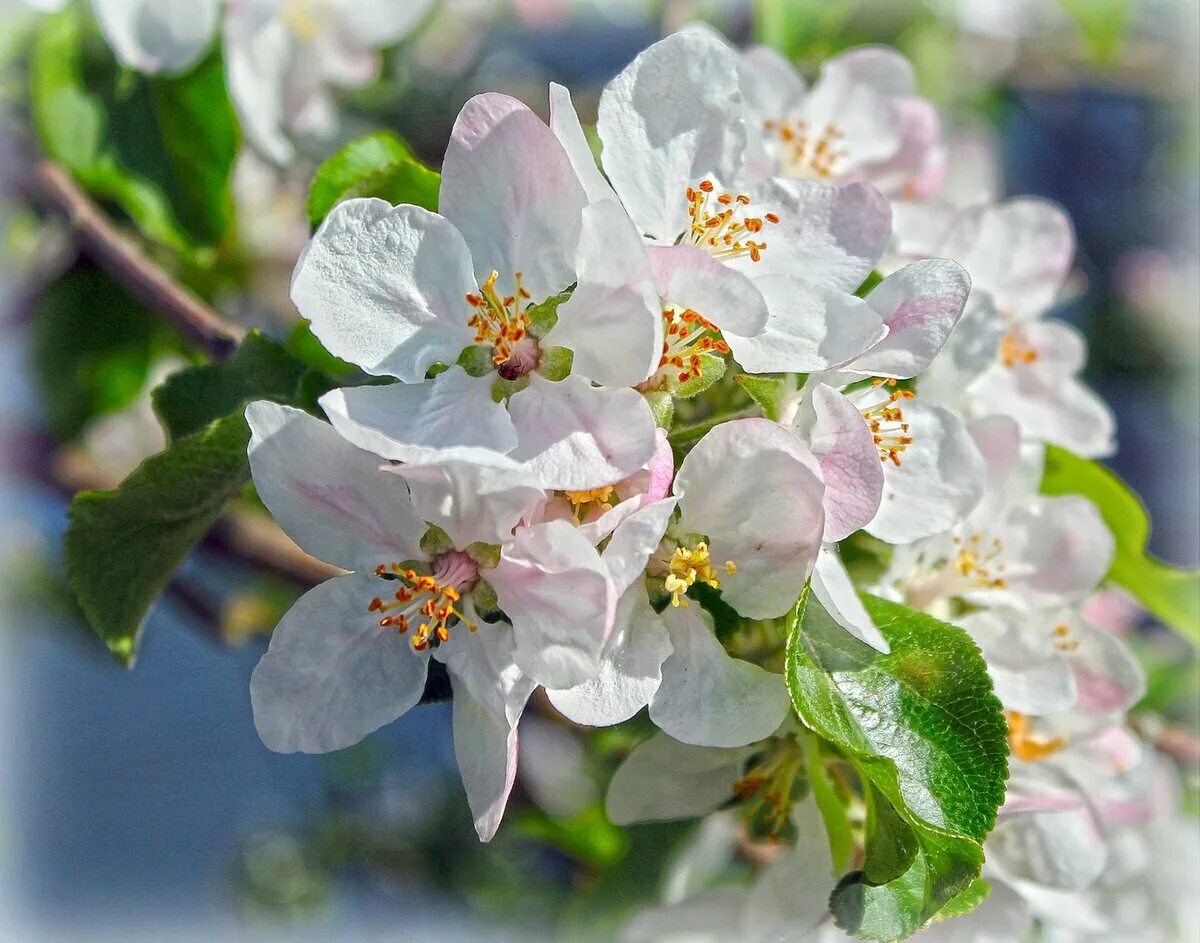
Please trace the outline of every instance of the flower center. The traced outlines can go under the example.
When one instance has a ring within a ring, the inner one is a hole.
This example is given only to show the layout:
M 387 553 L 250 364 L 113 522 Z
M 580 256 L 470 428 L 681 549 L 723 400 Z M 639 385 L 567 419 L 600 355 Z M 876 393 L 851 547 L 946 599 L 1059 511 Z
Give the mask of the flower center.
M 603 511 L 611 510 L 613 506 L 612 501 L 614 486 L 609 485 L 598 488 L 578 491 L 563 491 L 562 494 L 571 505 L 573 520 L 578 524 L 586 513 L 594 508 Z
M 677 546 L 667 564 L 668 574 L 664 580 L 665 589 L 672 594 L 671 605 L 689 607 L 690 603 L 684 596 L 691 586 L 697 583 L 702 583 L 715 589 L 720 587 L 718 574 L 711 561 L 708 546 L 705 541 L 701 541 L 693 548 Z M 734 562 L 726 560 L 724 565 L 727 575 L 735 574 L 737 568 Z
M 998 537 L 994 537 L 988 542 L 982 533 L 972 533 L 966 540 L 959 536 L 954 536 L 954 542 L 958 549 L 952 564 L 955 571 L 967 581 L 968 585 L 975 585 L 985 588 L 1003 588 L 1007 585 L 1005 579 L 999 575 L 1005 571 L 1007 564 L 997 561 L 1003 551 L 1003 543 Z
M 367 611 L 383 613 L 377 624 L 382 628 L 395 628 L 399 634 L 405 634 L 416 620 L 421 619 L 410 640 L 414 650 L 423 651 L 449 641 L 451 627 L 461 622 L 473 633 L 478 626 L 466 618 L 456 605 L 461 600 L 461 592 L 471 590 L 478 577 L 478 566 L 468 554 L 456 550 L 441 554 L 434 560 L 433 575 L 423 575 L 399 563 L 379 564 L 374 572 L 380 579 L 401 584 L 388 600 L 378 596 L 371 600 Z
M 285 0 L 279 16 L 281 22 L 302 43 L 310 43 L 316 40 L 328 23 L 330 8 L 329 0 Z
M 1055 649 L 1061 652 L 1072 652 L 1078 649 L 1080 644 L 1078 640 L 1072 637 L 1070 627 L 1064 623 L 1060 623 L 1055 626 L 1051 633 Z
M 1020 364 L 1030 364 L 1040 359 L 1037 350 L 1030 344 L 1024 331 L 1019 324 L 1010 329 L 1003 339 L 1000 346 L 999 355 L 1001 361 L 1005 367 L 1013 368 Z
M 810 129 L 804 120 L 775 122 L 767 119 L 764 123 L 765 130 L 777 136 L 781 144 L 782 163 L 788 176 L 799 178 L 824 180 L 836 175 L 840 163 L 849 156 L 843 144 L 844 135 L 836 125 L 828 124 L 821 129 Z
M 751 201 L 748 195 L 723 193 L 714 196 L 714 183 L 706 180 L 686 190 L 690 227 L 683 240 L 708 252 L 716 259 L 726 261 L 746 256 L 755 262 L 760 261 L 762 252 L 768 247 L 766 243 L 750 238 L 763 230 L 765 224 L 778 224 L 779 216 L 774 213 L 768 213 L 761 217 L 748 216 L 746 210 Z
M 901 465 L 900 455 L 913 443 L 909 424 L 905 419 L 900 402 L 913 399 L 915 395 L 911 390 L 898 389 L 890 391 L 888 398 L 883 402 L 860 410 L 870 429 L 882 462 L 891 461 L 896 468 Z M 879 388 L 886 381 L 874 380 L 874 385 Z M 893 379 L 886 382 L 890 386 L 894 386 L 897 382 Z
M 668 302 L 663 302 L 664 338 L 657 376 L 650 382 L 666 378 L 673 374 L 679 384 L 685 383 L 701 374 L 703 362 L 700 355 L 705 352 L 726 355 L 731 351 L 728 344 L 721 338 L 718 327 L 693 309 L 686 309 Z
M 1067 744 L 1067 738 L 1063 736 L 1050 737 L 1034 730 L 1031 718 L 1026 715 L 1013 711 L 1006 711 L 1005 715 L 1009 730 L 1008 739 L 1012 755 L 1025 762 L 1035 762 L 1046 759 L 1063 749 Z
M 500 368 L 516 358 L 523 366 L 532 354 L 533 360 L 530 370 L 537 364 L 537 344 L 527 333 L 531 320 L 525 308 L 531 296 L 522 286 L 522 274 L 517 272 L 514 277 L 514 294 L 501 297 L 495 286 L 500 273 L 493 270 L 481 287 L 479 294 L 467 293 L 465 298 L 474 311 L 466 324 L 476 331 L 474 343 L 490 345 L 493 349 L 492 361 Z M 525 369 L 519 376 L 530 371 Z

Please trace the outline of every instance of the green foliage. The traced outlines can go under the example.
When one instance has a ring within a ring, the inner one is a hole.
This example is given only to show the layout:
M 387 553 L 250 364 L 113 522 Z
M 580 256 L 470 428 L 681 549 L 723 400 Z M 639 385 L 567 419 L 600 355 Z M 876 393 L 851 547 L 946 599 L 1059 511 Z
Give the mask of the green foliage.
M 789 637 L 786 678 L 796 712 L 807 727 L 842 751 L 854 765 L 868 792 L 867 858 L 861 870 L 844 876 L 829 902 L 839 926 L 864 938 L 885 941 L 908 937 L 979 876 L 983 860 L 982 843 L 994 824 L 1007 776 L 1006 725 L 980 653 L 964 631 L 898 604 L 865 595 L 866 607 L 892 649 L 884 656 L 846 633 L 815 600 L 796 606 Z
M 254 332 L 227 362 L 196 367 L 176 374 L 154 394 L 155 405 L 173 439 L 167 450 L 146 460 L 116 491 L 79 493 L 71 503 L 64 551 L 69 581 L 89 621 L 119 661 L 128 667 L 133 664 L 146 612 L 198 541 L 208 532 L 228 503 L 239 495 L 250 478 L 246 451 L 250 432 L 242 413 L 246 401 L 263 397 L 290 402 L 309 371 L 277 345 Z
M 78 9 L 69 6 L 55 15 L 44 17 L 35 36 L 30 63 L 30 90 L 34 122 L 47 155 L 62 164 L 94 197 L 116 203 L 146 237 L 187 256 L 191 250 L 191 241 L 176 219 L 169 199 L 157 183 L 129 169 L 117 151 L 103 100 L 88 88 L 83 77 L 83 22 Z
M 817 737 L 805 737 L 805 745 L 808 762 L 808 776 L 812 794 L 824 821 L 829 840 L 832 860 L 835 870 L 843 871 L 849 866 L 854 850 L 854 837 L 847 806 L 839 794 L 826 766 L 824 757 L 828 749 Z
M 1147 553 L 1146 546 L 1150 531 L 1148 516 L 1140 500 L 1119 477 L 1096 462 L 1081 458 L 1061 448 L 1050 446 L 1047 450 L 1041 492 L 1048 495 L 1079 494 L 1095 504 L 1115 539 L 1116 553 L 1106 579 L 1127 589 L 1152 613 L 1194 644 L 1200 646 L 1200 569 L 1177 569 Z
M 989 882 L 981 878 L 975 880 L 965 889 L 949 901 L 938 913 L 935 920 L 942 921 L 967 915 L 980 906 L 990 893 L 991 887 Z
M 188 225 L 204 242 L 217 243 L 227 234 L 233 214 L 232 175 L 239 142 L 238 124 L 226 90 L 224 66 L 219 52 L 213 51 L 183 77 L 156 77 L 149 82 L 154 111 L 180 196 L 179 205 Z
M 70 583 L 91 625 L 121 664 L 132 667 L 147 610 L 194 546 L 213 525 L 229 500 L 238 494 L 249 478 L 246 454 L 249 432 L 243 416 L 233 415 L 217 420 L 201 431 L 174 442 L 167 450 L 145 461 L 115 492 L 81 492 L 71 501 L 65 545 L 65 561 Z
M 855 295 L 861 298 L 865 298 L 871 291 L 883 281 L 883 275 L 877 270 L 873 270 L 856 290 Z
M 1079 28 L 1088 52 L 1098 64 L 1110 64 L 1116 60 L 1123 45 L 1130 18 L 1131 0 L 1060 0 L 1062 7 Z
M 846 0 L 755 0 L 755 41 L 772 47 L 787 57 L 792 59 L 820 56 L 833 48 L 844 26 L 854 11 L 854 5 Z
M 565 819 L 554 818 L 539 810 L 527 809 L 514 816 L 513 827 L 529 837 L 543 841 L 577 861 L 596 869 L 612 868 L 625 857 L 629 844 L 626 832 L 609 821 L 603 807 L 598 805 L 587 808 Z
M 785 393 L 786 383 L 783 379 L 762 375 L 737 374 L 733 379 L 751 398 L 762 410 L 764 416 L 772 421 L 778 421 L 783 394 Z
M 290 355 L 282 346 L 255 331 L 250 333 L 228 360 L 201 366 L 174 374 L 152 393 L 155 409 L 172 439 L 179 439 L 197 432 L 215 420 L 228 415 L 240 414 L 249 400 L 268 398 L 286 402 L 292 401 L 299 384 L 309 369 Z
M 709 353 L 699 353 L 701 373 L 679 384 L 672 376 L 671 385 L 671 391 L 676 398 L 691 398 L 704 392 L 724 376 L 726 368 L 726 362 L 724 357 Z
M 52 435 L 61 440 L 76 437 L 88 421 L 98 415 L 120 409 L 133 401 L 143 389 L 153 360 L 174 348 L 175 341 L 169 330 L 100 271 L 80 265 L 53 283 L 38 298 L 31 323 L 31 356 L 34 376 Z
M 388 132 L 376 132 L 352 141 L 324 162 L 318 169 L 311 184 L 307 206 L 310 223 L 315 228 L 338 202 L 355 197 L 379 197 L 393 204 L 406 203 L 417 205 L 433 211 L 437 209 L 440 175 L 420 162 L 402 139 Z

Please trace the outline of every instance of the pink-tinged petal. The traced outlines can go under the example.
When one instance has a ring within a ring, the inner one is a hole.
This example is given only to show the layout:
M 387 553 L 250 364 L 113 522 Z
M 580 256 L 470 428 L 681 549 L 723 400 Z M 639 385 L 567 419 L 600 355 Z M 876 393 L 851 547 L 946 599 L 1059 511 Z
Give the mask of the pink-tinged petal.
M 782 675 L 774 674 L 752 663 L 731 657 L 714 636 L 707 614 L 698 605 L 667 607 L 662 616 L 668 630 L 673 651 L 662 665 L 662 681 L 649 707 L 650 719 L 663 731 L 678 740 L 698 746 L 735 747 L 750 744 L 769 736 L 780 726 L 790 710 L 790 700 Z
M 986 473 L 986 492 L 996 493 L 1009 481 L 1017 470 L 1021 455 L 1021 434 L 1019 425 L 1009 416 L 994 415 L 971 421 L 968 426 L 968 430 L 984 461 Z
M 1010 879 L 1034 882 L 1047 887 L 1074 890 L 1086 887 L 1103 871 L 1107 856 L 1107 850 L 1092 813 L 1081 799 L 1069 808 L 1002 816 L 988 841 L 988 861 Z
M 495 588 L 500 605 L 513 624 L 516 644 L 515 661 L 526 674 L 547 687 L 567 688 L 593 677 L 598 672 L 600 655 L 613 624 L 616 601 L 605 565 L 594 547 L 567 521 L 553 521 L 518 529 L 513 541 L 503 548 L 500 563 L 483 574 Z
M 768 420 L 748 419 L 724 423 L 714 428 L 692 449 L 679 468 L 674 487 L 682 511 L 678 532 L 706 534 L 714 565 L 719 569 L 729 560 L 737 571 L 720 577 L 723 598 L 741 614 L 751 618 L 772 618 L 783 615 L 794 605 L 809 576 L 821 542 L 824 525 L 823 488 L 816 460 L 793 435 Z
M 658 549 L 677 503 L 676 499 L 670 498 L 644 506 L 632 513 L 617 525 L 602 556 L 617 594 L 622 594 L 641 577 L 650 558 Z
M 675 470 L 674 455 L 665 431 L 660 429 L 656 433 L 657 443 L 656 450 L 648 465 L 649 479 L 644 497 L 646 503 L 660 500 L 666 497 L 670 490 L 674 477 Z
M 822 547 L 817 559 L 810 584 L 814 594 L 831 618 L 856 638 L 885 654 L 890 652 L 890 645 L 880 632 L 863 605 L 856 588 L 842 563 L 835 547 L 828 545 Z
M 420 381 L 434 361 L 452 363 L 475 336 L 466 324 L 471 312 L 464 295 L 476 289 L 468 249 L 459 232 L 445 219 L 416 206 L 395 206 L 374 198 L 348 200 L 333 208 L 300 256 L 292 281 L 291 296 L 301 315 L 311 321 L 313 332 L 331 352 L 375 375 L 391 375 L 410 382 Z
M 963 617 L 957 623 L 969 633 L 981 649 L 998 696 L 1007 709 L 1034 716 L 1044 716 L 1069 710 L 1075 705 L 1077 693 L 1075 679 L 1066 661 L 1054 647 L 1050 627 L 1039 623 L 1030 627 L 1028 613 L 1015 613 L 998 610 L 982 610 Z
M 552 381 L 531 373 L 528 387 L 510 397 L 508 411 L 519 440 L 511 456 L 528 464 L 531 478 L 547 489 L 590 489 L 618 482 L 647 464 L 657 446 L 654 418 L 643 397 L 632 389 L 595 388 L 574 374 L 561 381 Z
M 584 208 L 577 260 L 578 283 L 569 300 L 558 307 L 558 321 L 543 339 L 543 346 L 564 346 L 574 351 L 572 371 L 599 384 L 616 387 L 635 386 L 650 377 L 658 367 L 663 342 L 662 309 L 647 251 L 637 231 L 618 203 L 610 199 Z
M 610 726 L 628 720 L 649 703 L 661 681 L 661 666 L 672 650 L 667 631 L 660 616 L 651 608 L 644 586 L 636 585 L 627 589 L 617 605 L 616 625 L 601 656 L 599 670 L 595 677 L 571 688 L 546 691 L 550 702 L 561 714 L 574 723 L 590 726 Z
M 370 733 L 400 716 L 417 703 L 423 691 L 427 670 L 427 657 L 415 652 L 407 639 L 393 630 L 379 628 L 377 615 L 368 611 L 369 604 L 384 583 L 372 574 L 352 574 L 328 580 L 301 596 L 273 631 L 268 649 L 256 667 L 251 680 L 250 691 L 256 727 L 265 745 L 277 752 L 324 753 L 353 745 Z
M 668 246 L 688 228 L 686 190 L 707 178 L 735 179 L 743 158 L 746 136 L 742 117 L 736 52 L 712 30 L 693 28 L 673 34 L 646 49 L 603 89 L 596 128 L 603 143 L 602 165 L 633 220 L 644 234 Z
M 727 332 L 724 336 L 729 343 L 735 360 L 749 373 L 798 372 L 803 373 L 824 372 L 851 361 L 886 337 L 887 329 L 878 314 L 863 300 L 848 293 L 822 285 L 780 275 L 755 279 L 753 283 L 765 302 L 769 315 L 762 332 L 749 337 Z
M 979 216 L 978 231 L 968 252 L 954 255 L 967 269 L 976 287 L 990 294 L 999 308 L 1021 320 L 1036 318 L 1050 308 L 1057 298 L 1072 264 L 1075 251 L 1075 237 L 1069 218 L 1058 205 L 1035 198 L 1019 198 L 985 209 Z
M 752 748 L 727 749 L 695 746 L 681 743 L 664 734 L 656 734 L 636 747 L 612 777 L 606 801 L 606 810 L 611 821 L 619 825 L 696 817 L 715 810 L 734 796 L 734 786 L 741 777 L 747 759 L 754 752 Z
M 428 382 L 382 386 L 371 385 L 333 390 L 321 397 L 319 403 L 339 434 L 356 445 L 389 460 L 415 462 L 456 457 L 496 464 L 513 464 L 504 457 L 517 446 L 517 435 L 505 407 L 491 400 L 492 375 L 473 378 L 457 367 L 452 367 Z
M 766 224 L 758 236 L 766 244 L 757 263 L 748 255 L 725 263 L 754 279 L 770 275 L 787 275 L 849 292 L 855 291 L 875 267 L 891 234 L 891 210 L 887 199 L 868 183 L 854 183 L 843 186 L 773 177 L 748 189 L 748 212 L 760 217 L 771 212 L 780 218 L 778 224 Z
M 425 558 L 418 545 L 427 527 L 414 508 L 405 483 L 380 470 L 380 458 L 348 443 L 329 425 L 300 410 L 260 400 L 247 406 L 246 418 L 251 430 L 248 456 L 257 492 L 279 524 L 305 551 L 336 566 L 371 571 L 377 564 L 400 560 Z
M 883 493 L 884 473 L 877 446 L 862 413 L 845 395 L 821 383 L 812 383 L 806 400 L 797 416 L 796 429 L 818 461 L 824 479 L 825 541 L 840 541 L 869 523 L 876 516 Z
M 834 166 L 839 173 L 848 173 L 868 165 L 885 161 L 894 156 L 902 143 L 902 117 L 897 106 L 897 99 L 911 97 L 915 83 L 911 63 L 896 51 L 885 47 L 864 46 L 850 50 L 825 61 L 804 107 L 802 114 L 815 134 L 832 125 L 840 133 L 836 145 L 846 156 Z
M 900 452 L 898 467 L 889 460 L 884 466 L 884 490 L 878 513 L 865 529 L 874 536 L 891 543 L 909 543 L 947 530 L 964 519 L 979 503 L 984 494 L 985 467 L 983 459 L 961 419 L 954 413 L 941 407 L 927 406 L 919 400 L 901 402 L 908 435 L 913 441 Z
M 579 234 L 580 214 L 588 200 L 568 157 L 550 128 L 524 104 L 497 92 L 474 96 L 459 112 L 443 162 L 439 209 L 460 231 L 469 247 L 477 280 L 482 284 L 495 269 L 508 292 L 513 275 L 521 272 L 524 286 L 537 302 L 564 290 L 575 281 L 575 249 Z
M 1006 550 L 1011 540 L 1011 551 L 1030 567 L 1031 572 L 1021 580 L 1020 594 L 1033 606 L 1081 599 L 1096 588 L 1110 567 L 1115 549 L 1114 539 L 1095 506 L 1085 498 L 1070 496 L 1046 497 L 1014 509 L 1006 522 L 1005 531 Z
M 468 594 L 458 606 L 466 618 L 478 626 L 474 633 L 462 627 L 452 630 L 451 638 L 436 650 L 434 657 L 445 664 L 455 683 L 456 693 L 463 688 L 485 709 L 515 727 L 520 719 L 526 703 L 536 684 L 516 666 L 514 628 L 506 622 L 480 623 Z
M 589 201 L 594 203 L 605 200 L 617 200 L 616 194 L 600 171 L 573 104 L 569 90 L 561 85 L 551 82 L 549 88 L 549 124 L 567 155 Z
M 1078 691 L 1077 710 L 1093 713 L 1113 713 L 1127 711 L 1142 698 L 1146 689 L 1146 675 L 1135 655 L 1120 637 L 1080 620 L 1073 625 L 1071 637 L 1077 644 L 1066 651 L 1065 656 L 1074 674 Z
M 527 472 L 519 466 L 506 468 L 452 460 L 417 464 L 404 464 L 391 467 L 388 471 L 403 478 L 409 486 L 413 506 L 421 519 L 442 527 L 456 547 L 463 548 L 476 541 L 496 544 L 507 543 L 519 521 L 530 516 L 533 510 L 545 497 L 545 493 L 529 480 Z
M 867 376 L 910 378 L 924 371 L 943 347 L 963 313 L 970 289 L 970 280 L 964 269 L 954 262 L 938 258 L 909 264 L 885 279 L 867 297 L 867 302 L 883 319 L 888 329 L 887 336 L 850 365 L 849 369 Z
M 918 200 L 929 199 L 941 188 L 944 175 L 944 154 L 940 151 L 941 123 L 938 108 L 926 98 L 914 97 L 894 99 L 893 106 L 899 145 L 894 154 L 884 162 L 868 169 L 867 174 L 885 192 Z
M 452 714 L 455 755 L 477 833 L 481 841 L 490 841 L 498 830 L 516 777 L 518 754 L 518 734 L 516 724 L 491 710 L 475 698 L 467 686 L 457 682 L 452 674 L 453 701 Z
M 666 302 L 694 310 L 717 325 L 719 329 L 741 335 L 756 335 L 767 322 L 768 314 L 766 303 L 755 284 L 746 276 L 715 260 L 707 253 L 693 246 L 680 245 L 667 247 L 652 247 L 649 252 L 660 296 Z
M 182 74 L 194 66 L 209 45 L 216 30 L 219 11 L 219 0 L 102 0 L 93 4 L 93 10 L 106 39 L 122 64 L 141 72 L 175 75 Z

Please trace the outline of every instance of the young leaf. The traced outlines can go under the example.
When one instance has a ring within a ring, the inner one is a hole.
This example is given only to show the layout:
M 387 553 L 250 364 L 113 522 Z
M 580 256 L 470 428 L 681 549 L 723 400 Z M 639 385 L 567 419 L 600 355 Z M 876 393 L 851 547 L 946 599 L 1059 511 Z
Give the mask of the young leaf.
M 308 368 L 289 354 L 284 348 L 253 330 L 228 360 L 196 367 L 174 374 L 152 393 L 155 409 L 172 439 L 179 439 L 198 431 L 219 417 L 240 413 L 247 402 L 256 399 L 270 399 L 291 403 Z
M 918 850 L 909 869 L 894 877 L 910 848 L 903 836 L 868 842 L 868 853 L 883 854 L 883 859 L 845 877 L 830 900 L 838 925 L 867 939 L 894 940 L 909 935 L 977 877 L 983 861 L 982 846 L 1003 800 L 1007 766 L 1006 725 L 980 653 L 963 631 L 899 604 L 866 595 L 866 608 L 892 648 L 885 656 L 844 632 L 815 600 L 793 616 L 788 645 L 786 679 L 798 716 L 810 730 L 841 748 L 870 786 L 877 827 L 895 813 L 914 833 Z M 913 898 L 918 876 L 924 893 Z
M 672 382 L 672 387 L 671 391 L 676 398 L 690 398 L 696 396 L 705 391 L 724 376 L 726 369 L 726 362 L 723 357 L 709 353 L 702 353 L 698 355 L 700 362 L 700 373 L 686 381 L 681 383 Z
M 394 203 L 411 203 L 436 212 L 440 175 L 419 162 L 405 141 L 388 132 L 377 132 L 352 141 L 324 162 L 318 169 L 311 184 L 307 206 L 310 222 L 315 228 L 338 202 L 354 196 L 378 196 Z
M 1116 541 L 1116 552 L 1107 579 L 1127 589 L 1152 613 L 1194 644 L 1200 646 L 1200 569 L 1180 570 L 1149 554 L 1146 549 L 1150 526 L 1146 510 L 1138 498 L 1120 478 L 1096 462 L 1081 458 L 1061 448 L 1048 446 L 1041 492 L 1048 495 L 1078 494 L 1089 499 L 1099 510 Z
M 734 377 L 734 381 L 741 387 L 762 410 L 764 416 L 772 421 L 778 421 L 780 414 L 780 407 L 782 396 L 785 390 L 785 380 L 768 376 L 744 374 L 739 374 Z
M 195 545 L 213 525 L 229 500 L 236 496 L 249 479 L 246 451 L 250 429 L 239 413 L 217 420 L 201 431 L 172 443 L 165 451 L 146 460 L 116 491 L 78 493 L 71 503 L 65 545 L 65 561 L 69 582 L 91 625 L 121 664 L 132 667 L 145 616 L 150 606 Z

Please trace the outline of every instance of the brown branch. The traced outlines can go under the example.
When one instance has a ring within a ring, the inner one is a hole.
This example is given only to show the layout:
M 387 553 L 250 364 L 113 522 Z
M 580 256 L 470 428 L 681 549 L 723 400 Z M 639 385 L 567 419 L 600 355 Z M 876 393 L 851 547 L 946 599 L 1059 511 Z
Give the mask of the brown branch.
M 134 242 L 120 232 L 95 203 L 61 167 L 49 160 L 41 159 L 34 162 L 27 181 L 28 195 L 42 209 L 59 214 L 70 224 L 84 253 L 127 290 L 132 297 L 168 322 L 191 343 L 203 349 L 215 359 L 223 359 L 233 351 L 244 332 L 240 327 L 229 323 L 147 257 Z

